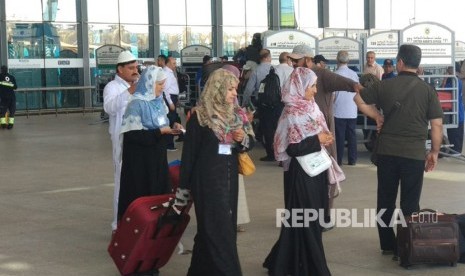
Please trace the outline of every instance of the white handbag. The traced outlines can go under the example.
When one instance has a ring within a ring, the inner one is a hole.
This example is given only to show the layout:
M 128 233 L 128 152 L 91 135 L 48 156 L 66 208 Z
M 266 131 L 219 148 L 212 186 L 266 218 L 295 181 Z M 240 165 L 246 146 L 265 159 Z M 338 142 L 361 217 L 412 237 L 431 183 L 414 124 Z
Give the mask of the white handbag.
M 312 153 L 302 156 L 297 156 L 296 158 L 299 163 L 303 169 L 309 176 L 313 177 L 327 170 L 332 164 L 332 162 L 328 154 L 324 148 L 321 151 Z

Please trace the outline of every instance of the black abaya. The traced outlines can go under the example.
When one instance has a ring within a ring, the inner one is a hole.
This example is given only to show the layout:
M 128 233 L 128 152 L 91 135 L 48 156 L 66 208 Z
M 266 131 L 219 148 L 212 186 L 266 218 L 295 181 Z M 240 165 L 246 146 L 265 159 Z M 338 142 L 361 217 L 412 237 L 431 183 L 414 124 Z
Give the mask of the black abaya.
M 305 276 L 312 275 L 317 276 L 330 275 L 326 262 L 322 239 L 321 227 L 318 220 L 309 222 L 308 227 L 281 227 L 280 237 L 272 249 L 265 261 L 264 265 L 269 271 L 269 275 L 278 276 L 284 276 L 288 275 L 297 276 Z M 299 143 L 289 145 L 286 152 L 292 158 L 288 171 L 284 173 L 285 201 L 285 208 L 290 211 L 293 209 L 315 209 L 320 214 L 327 204 L 328 196 L 327 175 L 326 171 L 312 178 L 306 174 L 295 157 L 304 155 L 322 150 L 317 136 L 312 136 L 303 140 Z M 290 224 L 292 221 L 292 216 L 287 220 Z
M 238 276 L 242 275 L 236 244 L 237 236 L 236 230 L 238 189 L 238 164 L 237 149 L 233 148 L 230 155 L 219 154 L 219 140 L 210 128 L 200 126 L 197 116 L 193 114 L 188 122 L 184 143 L 182 157 L 180 188 L 190 190 L 193 197 L 197 222 L 197 233 L 194 240 L 194 245 L 190 268 L 188 272 L 188 276 L 199 275 Z
M 127 208 L 131 202 L 140 197 L 144 196 L 165 194 L 171 192 L 168 176 L 168 167 L 166 146 L 167 142 L 165 136 L 161 134 L 160 129 L 153 130 L 135 130 L 124 133 L 122 157 L 122 163 L 120 189 L 118 207 L 118 220 L 122 217 Z

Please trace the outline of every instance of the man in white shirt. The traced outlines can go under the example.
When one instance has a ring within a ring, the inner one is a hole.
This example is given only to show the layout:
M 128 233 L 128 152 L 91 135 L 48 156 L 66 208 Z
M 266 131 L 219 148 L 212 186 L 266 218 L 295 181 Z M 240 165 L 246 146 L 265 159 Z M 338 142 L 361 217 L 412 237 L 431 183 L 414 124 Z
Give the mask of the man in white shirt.
M 129 97 L 131 95 L 135 92 L 136 87 L 139 76 L 136 58 L 128 51 L 124 51 L 119 54 L 117 62 L 115 79 L 110 82 L 105 86 L 103 94 L 104 100 L 104 110 L 109 116 L 109 131 L 112 142 L 112 153 L 114 168 L 114 194 L 113 205 L 114 217 L 111 225 L 113 230 L 116 230 L 117 226 L 118 202 L 120 185 L 121 163 L 121 155 L 120 132 L 122 123 L 122 119 L 126 109 Z
M 169 105 L 169 110 L 168 117 L 170 121 L 170 127 L 173 127 L 174 123 L 176 122 L 180 123 L 179 116 L 176 111 L 176 106 L 178 101 L 179 93 L 179 87 L 177 77 L 176 66 L 177 66 L 175 57 L 167 57 L 166 65 L 163 69 L 167 77 L 165 83 L 165 87 L 164 94 L 168 107 Z M 174 138 L 172 135 L 168 140 L 167 150 L 172 151 L 176 151 L 177 149 L 174 144 Z
M 384 69 L 380 65 L 376 63 L 376 56 L 375 52 L 371 51 L 368 51 L 366 54 L 366 63 L 364 67 L 363 74 L 371 74 L 375 76 L 379 79 L 381 80 L 384 73 Z
M 334 103 L 333 107 L 335 123 L 335 134 L 337 151 L 337 161 L 340 166 L 342 164 L 345 140 L 348 142 L 348 165 L 355 165 L 357 158 L 356 124 L 358 114 L 357 107 L 353 99 L 356 93 L 345 91 L 336 91 L 334 94 Z M 358 76 L 356 72 L 348 68 L 349 54 L 347 51 L 342 50 L 338 52 L 337 57 L 338 69 L 334 72 L 337 74 L 353 80 L 354 82 L 358 82 Z
M 289 63 L 288 59 L 289 53 L 287 52 L 282 52 L 279 57 L 279 61 L 280 65 L 274 66 L 276 74 L 279 76 L 281 88 L 282 89 L 285 83 L 294 69 Z

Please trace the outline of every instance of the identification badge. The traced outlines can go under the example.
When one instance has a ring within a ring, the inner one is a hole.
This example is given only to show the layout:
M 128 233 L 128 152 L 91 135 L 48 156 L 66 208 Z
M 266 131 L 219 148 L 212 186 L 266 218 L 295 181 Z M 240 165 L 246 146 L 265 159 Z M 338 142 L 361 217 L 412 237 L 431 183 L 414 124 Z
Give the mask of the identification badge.
M 166 123 L 166 118 L 164 117 L 158 117 L 158 123 L 161 127 L 161 125 L 165 125 Z
M 225 155 L 231 155 L 231 145 L 229 144 L 219 144 L 219 147 L 218 154 Z
M 258 93 L 264 93 L 265 85 L 264 83 L 260 83 L 260 84 L 259 88 Z

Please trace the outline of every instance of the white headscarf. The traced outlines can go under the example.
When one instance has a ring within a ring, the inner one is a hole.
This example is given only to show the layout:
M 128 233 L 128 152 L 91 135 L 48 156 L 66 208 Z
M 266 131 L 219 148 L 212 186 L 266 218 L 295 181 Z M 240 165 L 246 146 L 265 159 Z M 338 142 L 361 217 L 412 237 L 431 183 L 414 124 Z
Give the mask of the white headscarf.
M 297 67 L 291 74 L 282 91 L 282 101 L 285 105 L 284 109 L 278 122 L 278 126 L 274 138 L 274 145 L 275 157 L 277 161 L 290 161 L 290 157 L 287 155 L 286 151 L 289 145 L 299 143 L 306 138 L 312 136 L 316 135 L 321 132 L 328 129 L 323 113 L 320 110 L 314 99 L 310 100 L 305 99 L 305 92 L 308 87 L 313 85 L 317 81 L 317 77 L 313 71 L 309 68 Z M 287 166 L 282 166 L 287 170 L 289 162 L 287 162 Z
M 131 97 L 124 115 L 121 129 L 121 133 L 123 133 L 134 130 L 148 130 L 160 128 L 169 125 L 169 121 L 167 117 L 168 110 L 164 101 L 162 95 L 156 96 L 154 93 L 154 87 L 156 83 L 165 80 L 166 76 L 162 68 L 153 65 L 144 69 L 138 82 L 135 93 Z

